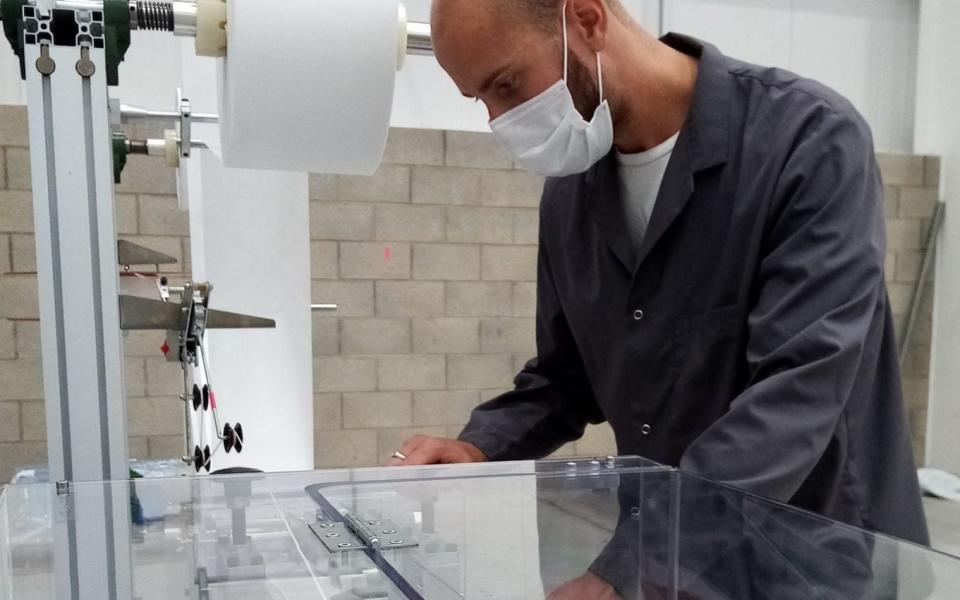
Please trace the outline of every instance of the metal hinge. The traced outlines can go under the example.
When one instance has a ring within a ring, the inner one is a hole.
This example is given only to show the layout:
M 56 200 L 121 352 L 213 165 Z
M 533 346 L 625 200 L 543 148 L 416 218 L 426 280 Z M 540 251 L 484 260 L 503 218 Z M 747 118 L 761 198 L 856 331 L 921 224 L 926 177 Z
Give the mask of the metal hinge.
M 309 526 L 330 552 L 345 552 L 369 549 L 384 550 L 417 547 L 418 543 L 414 536 L 402 534 L 398 528 L 392 521 L 383 519 L 365 519 L 349 513 L 341 515 L 342 521 L 331 519 L 321 511 L 317 514 L 317 522 Z

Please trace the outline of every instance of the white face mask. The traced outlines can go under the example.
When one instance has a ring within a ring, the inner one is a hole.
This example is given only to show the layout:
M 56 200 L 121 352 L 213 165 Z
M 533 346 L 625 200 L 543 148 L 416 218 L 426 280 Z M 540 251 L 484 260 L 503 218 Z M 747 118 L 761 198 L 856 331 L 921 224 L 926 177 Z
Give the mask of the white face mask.
M 567 84 L 568 70 L 568 40 L 565 4 L 563 10 L 564 78 L 545 91 L 492 121 L 490 126 L 501 147 L 514 161 L 527 170 L 543 175 L 558 177 L 584 172 L 609 153 L 613 145 L 613 124 L 608 102 L 603 97 L 603 79 L 599 52 L 597 57 L 600 103 L 589 123 L 585 121 L 577 109 Z

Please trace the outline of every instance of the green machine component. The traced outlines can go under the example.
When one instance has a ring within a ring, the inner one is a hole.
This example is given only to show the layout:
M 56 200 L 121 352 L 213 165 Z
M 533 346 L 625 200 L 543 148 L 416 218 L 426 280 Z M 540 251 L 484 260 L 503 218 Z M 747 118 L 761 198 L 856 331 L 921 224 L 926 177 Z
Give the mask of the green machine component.
M 26 74 L 24 60 L 24 47 L 23 34 L 24 26 L 22 14 L 23 14 L 23 7 L 27 4 L 27 0 L 0 0 L 0 18 L 3 18 L 3 31 L 20 63 L 21 78 L 26 80 Z
M 125 0 L 103 0 L 104 10 L 105 46 L 108 85 L 115 86 L 119 84 L 119 65 L 124 59 L 132 38 L 130 34 L 131 28 L 129 3 Z
M 125 134 L 121 131 L 114 131 L 112 135 L 112 143 L 114 174 L 114 182 L 119 185 L 121 181 L 122 172 L 126 165 L 127 159 L 127 139 Z

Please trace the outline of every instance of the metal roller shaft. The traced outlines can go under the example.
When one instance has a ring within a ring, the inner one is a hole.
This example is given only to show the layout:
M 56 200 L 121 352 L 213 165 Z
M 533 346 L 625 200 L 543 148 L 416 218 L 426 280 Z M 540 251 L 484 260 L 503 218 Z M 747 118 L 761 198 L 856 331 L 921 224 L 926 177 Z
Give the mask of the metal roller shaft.
M 407 48 L 408 54 L 417 55 L 433 55 L 434 51 L 432 45 L 431 28 L 430 24 L 426 23 L 411 22 L 407 24 L 408 37 Z

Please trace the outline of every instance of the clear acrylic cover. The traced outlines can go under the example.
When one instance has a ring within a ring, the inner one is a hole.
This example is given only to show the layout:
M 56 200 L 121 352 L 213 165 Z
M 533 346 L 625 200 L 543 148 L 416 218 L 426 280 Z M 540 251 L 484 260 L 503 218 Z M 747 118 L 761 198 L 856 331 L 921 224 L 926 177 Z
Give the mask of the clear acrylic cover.
M 636 458 L 621 458 L 282 474 L 258 474 L 74 484 L 67 491 L 53 484 L 11 485 L 0 491 L 0 599 L 76 597 L 235 599 L 512 599 L 541 598 L 587 572 L 611 585 L 623 599 L 960 598 L 960 560 L 916 545 L 862 531 Z

